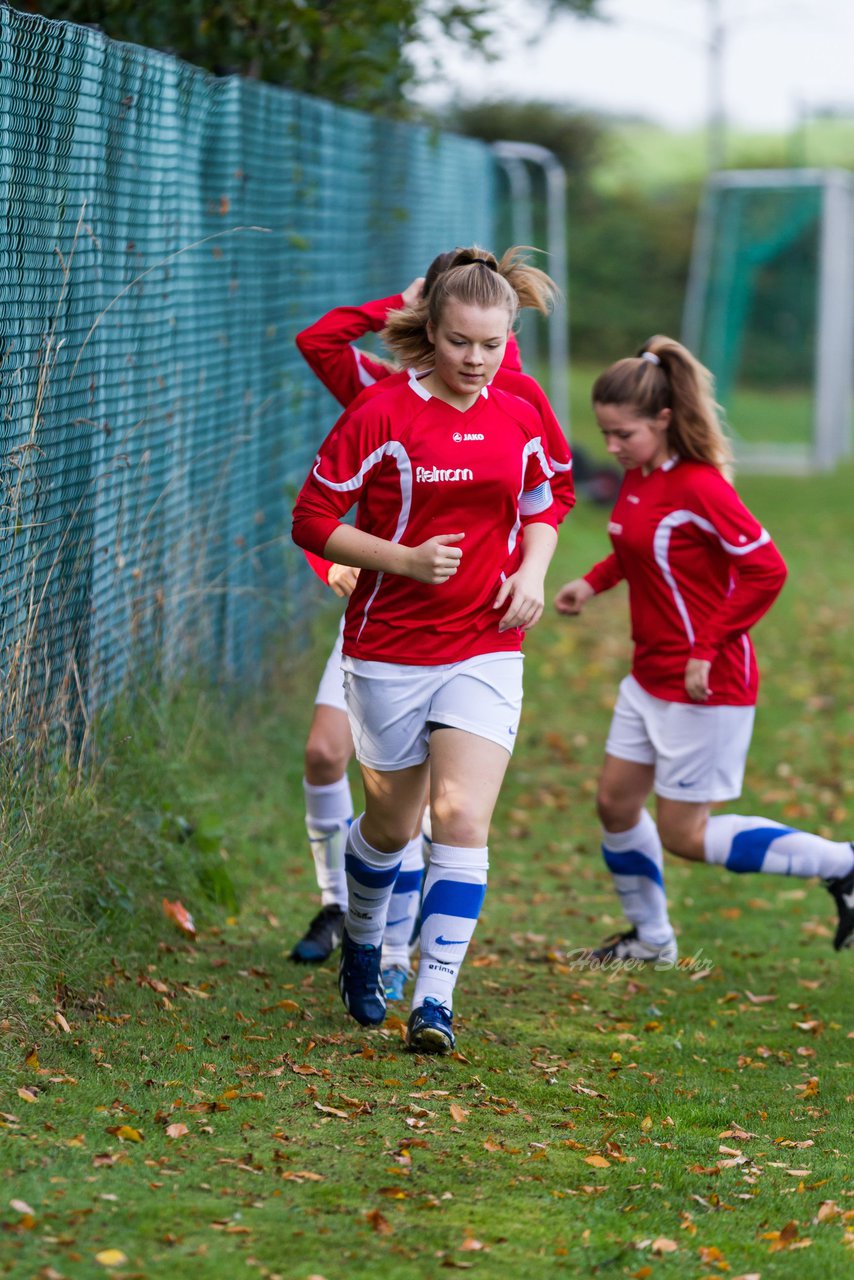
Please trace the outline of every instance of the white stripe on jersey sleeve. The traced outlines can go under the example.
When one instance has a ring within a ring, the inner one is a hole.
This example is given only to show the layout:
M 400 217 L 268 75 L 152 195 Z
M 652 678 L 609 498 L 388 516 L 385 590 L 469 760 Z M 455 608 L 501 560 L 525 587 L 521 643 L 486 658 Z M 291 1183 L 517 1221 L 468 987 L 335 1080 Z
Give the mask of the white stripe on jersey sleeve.
M 355 358 L 359 380 L 364 387 L 375 385 L 376 379 L 363 364 L 363 356 L 358 348 L 353 348 L 353 353 Z
M 656 562 L 674 598 L 674 602 L 681 617 L 690 644 L 694 643 L 695 635 L 688 611 L 669 564 L 669 548 L 672 531 L 687 523 L 692 523 L 717 538 L 724 550 L 731 555 L 746 555 L 769 542 L 771 537 L 763 527 L 759 537 L 752 542 L 739 546 L 727 542 L 709 520 L 689 510 L 675 510 L 663 519 L 657 527 L 653 539 L 653 549 Z
M 398 469 L 401 492 L 401 506 L 395 531 L 390 541 L 399 542 L 407 526 L 411 510 L 413 485 L 411 462 L 405 448 L 399 441 L 390 440 L 367 456 L 354 476 L 342 482 L 334 482 L 323 477 L 319 472 L 320 459 L 313 469 L 313 473 L 318 482 L 337 492 L 347 492 L 361 487 L 365 475 L 386 456 L 394 458 Z M 384 573 L 379 572 L 374 589 L 365 605 L 357 639 L 359 638 L 367 622 L 370 609 L 383 581 Z
M 541 437 L 534 437 L 526 442 L 522 452 L 521 465 L 520 488 L 517 498 L 517 516 L 508 536 L 508 552 L 512 552 L 516 544 L 523 515 L 537 514 L 537 511 L 523 512 L 522 504 L 525 497 L 524 485 L 525 475 L 528 459 L 533 453 L 537 456 L 544 474 L 549 478 L 555 473 L 543 449 Z M 546 509 L 552 500 L 549 485 L 549 500 L 541 510 Z M 542 485 L 528 492 L 535 494 L 540 491 Z
M 537 436 L 527 441 L 523 449 L 522 462 L 522 481 L 524 485 L 524 476 L 528 459 L 533 453 L 538 459 L 543 471 L 547 478 L 551 478 L 555 473 L 554 466 L 544 450 L 541 437 Z M 520 488 L 520 496 L 522 491 Z

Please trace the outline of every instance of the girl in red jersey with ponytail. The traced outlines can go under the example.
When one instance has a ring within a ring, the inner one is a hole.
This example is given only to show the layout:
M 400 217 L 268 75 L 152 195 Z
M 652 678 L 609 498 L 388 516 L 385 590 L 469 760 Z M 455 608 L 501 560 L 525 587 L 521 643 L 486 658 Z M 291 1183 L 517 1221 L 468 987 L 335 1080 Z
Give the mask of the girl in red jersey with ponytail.
M 306 819 L 322 906 L 290 953 L 292 959 L 304 963 L 322 963 L 339 944 L 347 900 L 344 852 L 353 809 L 346 769 L 354 748 L 344 702 L 341 669 L 341 639 L 339 635 L 323 674 L 306 745 L 304 787 Z M 468 264 L 479 251 L 459 248 L 436 255 L 426 271 L 400 294 L 354 306 L 338 306 L 296 336 L 296 346 L 320 381 L 346 408 L 407 375 L 406 371 L 353 345 L 367 333 L 383 330 L 392 312 L 418 310 L 441 274 L 452 266 Z M 415 835 L 404 853 L 391 904 L 383 948 L 383 974 L 386 1000 L 402 1000 L 410 971 L 408 946 L 415 925 L 425 853 L 429 850 L 429 819 L 425 816 L 424 831 Z M 540 414 L 549 463 L 554 472 L 552 491 L 559 522 L 576 501 L 569 445 L 544 392 L 535 380 L 521 371 L 518 348 L 511 332 L 494 384 L 532 403 Z M 355 584 L 359 571 L 307 553 L 312 569 L 340 596 L 348 596 Z M 526 272 L 519 280 L 519 305 L 549 313 L 552 290 L 545 277 Z
M 833 945 L 839 950 L 854 941 L 854 848 L 761 817 L 711 813 L 712 805 L 739 797 L 751 735 L 759 677 L 749 631 L 770 607 L 783 585 L 787 570 L 768 533 L 744 505 L 730 482 L 730 450 L 719 423 L 710 374 L 679 342 L 657 335 L 633 358 L 620 360 L 599 376 L 592 390 L 593 406 L 609 452 L 626 472 L 609 526 L 613 554 L 559 590 L 554 604 L 561 614 L 578 615 L 593 596 L 627 580 L 634 648 L 632 672 L 622 681 L 611 724 L 597 796 L 604 857 L 631 928 L 589 954 L 597 960 L 622 958 L 674 964 L 678 952 L 664 893 L 662 847 L 688 860 L 722 865 L 729 870 L 822 878 L 836 903 L 839 920 Z M 656 797 L 656 821 L 644 806 L 652 791 Z
M 386 1016 L 379 953 L 389 899 L 401 854 L 420 811 L 429 764 L 433 848 L 423 894 L 419 968 L 407 1034 L 410 1049 L 447 1054 L 453 1047 L 453 989 L 486 893 L 488 827 L 515 740 L 521 708 L 521 637 L 542 615 L 544 576 L 556 542 L 556 516 L 541 418 L 531 404 L 489 385 L 502 360 L 520 299 L 555 287 L 513 249 L 501 260 L 477 249 L 438 278 L 424 302 L 393 314 L 382 336 L 387 346 L 411 371 L 342 417 L 322 447 L 294 509 L 294 539 L 307 550 L 361 570 L 347 609 L 343 647 L 347 705 L 366 792 L 366 811 L 351 827 L 346 857 L 349 898 L 338 983 L 347 1010 L 363 1025 L 378 1025 Z M 355 528 L 341 519 L 358 502 Z

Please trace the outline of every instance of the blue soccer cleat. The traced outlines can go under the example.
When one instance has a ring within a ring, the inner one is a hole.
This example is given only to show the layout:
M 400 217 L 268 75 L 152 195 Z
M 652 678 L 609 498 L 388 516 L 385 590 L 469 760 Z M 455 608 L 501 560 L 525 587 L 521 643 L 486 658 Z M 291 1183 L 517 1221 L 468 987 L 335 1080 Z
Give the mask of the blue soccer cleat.
M 410 975 L 408 969 L 398 964 L 394 964 L 382 969 L 382 980 L 384 988 L 385 997 L 388 1002 L 399 1002 L 404 999 L 406 983 Z
M 455 1044 L 455 1039 L 452 1029 L 452 1013 L 436 1000 L 428 996 L 422 1005 L 412 1011 L 408 1023 L 406 1038 L 407 1047 L 414 1052 L 439 1054 L 443 1055 L 451 1052 Z
M 342 937 L 338 984 L 344 1005 L 348 1012 L 363 1026 L 378 1026 L 384 1021 L 386 1014 L 386 1000 L 380 967 L 381 947 L 357 943 L 350 939 L 345 929 Z

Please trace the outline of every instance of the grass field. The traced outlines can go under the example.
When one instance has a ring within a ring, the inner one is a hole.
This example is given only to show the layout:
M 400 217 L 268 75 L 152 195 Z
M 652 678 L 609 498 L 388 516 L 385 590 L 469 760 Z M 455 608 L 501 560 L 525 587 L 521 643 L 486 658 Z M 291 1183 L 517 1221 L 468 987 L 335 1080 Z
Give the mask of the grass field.
M 179 705 L 158 721 L 160 810 L 201 832 L 237 888 L 241 908 L 230 914 L 193 899 L 201 931 L 193 943 L 162 918 L 152 937 L 111 922 L 113 959 L 83 992 L 32 990 L 29 1038 L 6 1026 L 13 1067 L 2 1089 L 2 1167 L 6 1173 L 0 1275 L 23 1278 L 151 1277 L 415 1280 L 464 1269 L 484 1277 L 821 1278 L 854 1274 L 854 955 L 832 952 L 833 904 L 821 885 L 668 862 L 667 880 L 684 966 L 668 971 L 591 972 L 574 965 L 573 950 L 597 941 L 620 921 L 600 855 L 591 801 L 615 684 L 629 662 L 625 600 L 617 591 L 571 623 L 549 613 L 525 646 L 527 695 L 519 746 L 496 817 L 486 906 L 457 990 L 458 1053 L 441 1061 L 406 1054 L 398 1016 L 370 1033 L 345 1018 L 331 966 L 308 972 L 287 961 L 289 947 L 317 907 L 302 825 L 301 748 L 315 683 L 336 623 L 327 617 L 306 667 L 234 708 L 209 698 Z M 849 554 L 854 536 L 853 468 L 827 478 L 744 481 L 743 494 L 774 534 L 791 567 L 790 583 L 755 637 L 765 679 L 744 798 L 738 807 L 841 837 L 854 835 L 854 676 L 850 659 L 854 596 Z M 552 589 L 606 552 L 605 512 L 584 506 L 567 521 L 551 579 Z M 155 823 L 150 795 L 118 841 Z M 578 439 L 594 439 L 579 406 Z
M 596 175 L 597 185 L 605 192 L 627 186 L 647 191 L 655 191 L 692 181 L 701 182 L 705 179 L 708 160 L 708 139 L 703 131 L 674 131 L 643 121 L 615 123 L 611 134 L 612 142 L 607 158 Z M 797 166 L 850 168 L 854 133 L 854 122 L 849 119 L 813 119 L 794 134 L 770 134 L 732 130 L 728 135 L 725 162 L 727 167 L 760 169 Z

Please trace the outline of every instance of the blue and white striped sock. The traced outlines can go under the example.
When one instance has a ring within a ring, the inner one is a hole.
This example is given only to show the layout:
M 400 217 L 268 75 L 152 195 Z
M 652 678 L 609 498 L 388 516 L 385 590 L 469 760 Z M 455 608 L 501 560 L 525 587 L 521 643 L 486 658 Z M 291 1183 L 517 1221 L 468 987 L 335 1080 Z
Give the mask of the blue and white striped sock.
M 454 987 L 485 897 L 488 867 L 488 849 L 455 847 L 434 842 L 425 880 L 420 938 L 420 961 L 411 1007 L 418 1008 L 428 996 L 452 1010 Z
M 400 865 L 402 850 L 387 853 L 374 849 L 361 835 L 361 814 L 350 827 L 345 858 L 348 892 L 348 905 L 345 926 L 348 935 L 354 942 L 375 946 L 381 944 L 388 906 Z
M 808 878 L 816 876 L 830 881 L 848 875 L 854 866 L 854 852 L 849 842 L 834 842 L 820 836 L 789 827 L 763 817 L 726 814 L 710 817 L 705 832 L 705 859 L 707 863 L 722 865 L 736 873 L 759 872 Z
M 639 939 L 653 946 L 661 946 L 673 939 L 674 931 L 669 920 L 663 875 L 663 851 L 657 827 L 648 810 L 643 810 L 640 821 L 630 830 L 623 832 L 602 831 L 602 854 L 611 874 L 626 918 L 636 928 Z
M 408 843 L 403 852 L 399 871 L 393 886 L 382 944 L 382 963 L 383 969 L 395 964 L 409 970 L 409 947 L 418 914 L 424 870 L 421 835 Z

